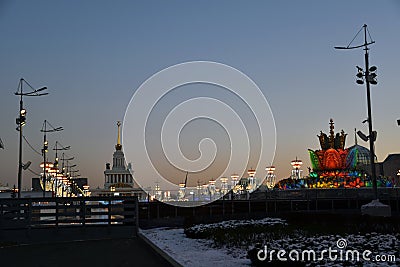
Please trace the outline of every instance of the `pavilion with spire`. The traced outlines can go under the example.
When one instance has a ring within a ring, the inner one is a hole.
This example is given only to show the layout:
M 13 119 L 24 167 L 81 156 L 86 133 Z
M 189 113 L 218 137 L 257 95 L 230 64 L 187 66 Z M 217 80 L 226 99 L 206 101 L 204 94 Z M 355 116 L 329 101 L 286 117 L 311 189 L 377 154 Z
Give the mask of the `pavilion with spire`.
M 96 190 L 92 192 L 92 194 L 104 196 L 116 195 L 123 196 L 138 196 L 139 199 L 146 199 L 147 194 L 143 191 L 135 181 L 132 175 L 133 171 L 130 163 L 126 166 L 124 154 L 122 150 L 121 137 L 121 122 L 117 121 L 118 132 L 117 137 L 117 143 L 115 146 L 115 150 L 113 154 L 113 158 L 112 167 L 110 163 L 106 163 L 106 168 L 104 172 L 104 189 Z

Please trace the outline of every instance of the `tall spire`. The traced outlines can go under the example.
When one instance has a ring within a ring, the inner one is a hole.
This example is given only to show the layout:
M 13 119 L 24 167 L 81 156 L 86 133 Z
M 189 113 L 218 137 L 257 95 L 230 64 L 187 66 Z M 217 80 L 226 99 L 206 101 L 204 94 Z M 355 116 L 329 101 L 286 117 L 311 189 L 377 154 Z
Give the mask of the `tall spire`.
M 329 143 L 331 148 L 335 147 L 334 146 L 335 137 L 334 134 L 334 123 L 332 117 L 330 120 L 330 130 Z
M 121 122 L 119 121 L 117 121 L 118 132 L 117 143 L 115 146 L 116 150 L 120 150 L 122 149 L 121 140 L 120 130 Z

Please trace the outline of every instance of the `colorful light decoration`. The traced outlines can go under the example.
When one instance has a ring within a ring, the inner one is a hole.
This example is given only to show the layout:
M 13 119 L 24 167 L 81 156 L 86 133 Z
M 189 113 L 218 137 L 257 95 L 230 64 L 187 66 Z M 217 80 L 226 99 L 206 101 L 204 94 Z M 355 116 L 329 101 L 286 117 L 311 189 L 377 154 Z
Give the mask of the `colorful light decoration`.
M 330 127 L 329 136 L 321 131 L 319 138 L 321 150 L 308 150 L 313 171 L 309 173 L 309 177 L 301 178 L 299 174 L 302 162 L 296 158 L 291 163 L 293 168 L 291 177 L 278 182 L 276 187 L 283 189 L 310 188 L 349 188 L 372 187 L 371 178 L 367 176 L 361 168 L 357 170 L 358 162 L 359 148 L 356 146 L 351 149 L 345 147 L 345 140 L 347 135 L 343 130 L 339 133 L 334 134 L 334 124 L 332 119 L 330 119 Z M 395 183 L 384 177 L 378 177 L 378 186 L 385 187 L 392 187 Z

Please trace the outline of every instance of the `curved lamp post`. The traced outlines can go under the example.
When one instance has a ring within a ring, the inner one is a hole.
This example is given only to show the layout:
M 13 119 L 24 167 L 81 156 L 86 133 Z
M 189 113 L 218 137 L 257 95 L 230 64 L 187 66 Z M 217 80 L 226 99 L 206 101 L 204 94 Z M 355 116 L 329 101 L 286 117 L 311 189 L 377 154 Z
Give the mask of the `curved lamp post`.
M 14 95 L 20 96 L 19 109 L 19 115 L 16 120 L 17 127 L 16 130 L 19 131 L 19 152 L 18 175 L 18 197 L 19 199 L 21 194 L 22 178 L 22 171 L 23 167 L 22 158 L 22 146 L 23 130 L 22 132 L 23 127 L 26 123 L 26 111 L 23 107 L 23 96 L 43 96 L 49 94 L 47 93 L 38 93 L 40 92 L 47 89 L 47 87 L 43 87 L 39 89 L 35 89 L 27 82 L 22 78 L 21 77 L 18 87 L 17 91 Z M 26 84 L 31 90 L 32 91 L 23 93 L 23 85 Z
M 54 190 L 54 197 L 57 197 L 57 192 L 59 184 L 60 186 L 59 179 L 60 178 L 58 175 L 60 172 L 58 166 L 59 164 L 58 151 L 62 151 L 69 150 L 70 148 L 70 146 L 65 146 L 65 147 L 60 144 L 60 142 L 56 141 L 55 146 L 53 149 L 56 153 L 55 155 L 54 166 L 57 170 L 57 172 L 55 178 L 55 183 L 53 184 Z
M 45 119 L 41 130 L 39 131 L 43 132 L 44 139 L 43 144 L 42 152 L 43 156 L 43 163 L 44 161 L 43 168 L 43 197 L 45 197 L 46 187 L 46 178 L 47 180 L 46 173 L 46 166 L 47 164 L 46 159 L 46 155 L 48 151 L 48 143 L 46 135 L 49 133 L 61 131 L 63 130 L 63 127 L 59 127 L 55 128 L 46 120 Z M 48 125 L 50 128 L 49 130 L 47 127 Z

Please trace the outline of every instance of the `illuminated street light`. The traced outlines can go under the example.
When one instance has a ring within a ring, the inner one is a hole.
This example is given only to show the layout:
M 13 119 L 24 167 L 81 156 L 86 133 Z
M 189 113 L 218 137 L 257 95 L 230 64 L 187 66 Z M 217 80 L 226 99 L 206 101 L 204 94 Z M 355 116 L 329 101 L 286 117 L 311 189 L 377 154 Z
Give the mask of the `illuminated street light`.
M 48 142 L 46 136 L 47 133 L 49 133 L 61 131 L 63 130 L 63 127 L 54 127 L 46 120 L 45 119 L 41 130 L 39 131 L 43 132 L 44 137 L 42 153 L 43 157 L 43 161 L 45 164 L 46 160 L 46 155 L 48 151 Z M 45 197 L 46 187 L 46 178 L 47 180 L 46 173 L 46 168 L 44 163 L 43 172 L 43 197 Z M 47 127 L 48 125 L 50 128 L 49 130 Z
M 19 131 L 19 152 L 18 175 L 18 197 L 19 199 L 21 195 L 22 177 L 22 171 L 23 167 L 22 158 L 22 154 L 23 150 L 22 145 L 23 131 L 23 127 L 26 123 L 26 111 L 23 107 L 23 96 L 43 96 L 49 94 L 47 93 L 38 93 L 40 92 L 47 89 L 47 87 L 43 87 L 39 89 L 35 89 L 26 81 L 22 78 L 21 78 L 19 82 L 17 92 L 14 94 L 20 96 L 19 115 L 17 119 L 16 120 L 17 127 L 17 131 Z M 23 84 L 25 84 L 29 86 L 32 91 L 24 93 L 23 90 Z
M 53 149 L 56 153 L 55 154 L 54 167 L 59 171 L 56 173 L 60 172 L 59 170 L 58 163 L 59 165 L 58 151 L 62 151 L 69 150 L 70 148 L 70 146 L 65 146 L 65 147 L 61 145 L 57 140 Z M 53 185 L 54 197 L 57 197 L 57 193 L 59 185 L 60 185 L 59 181 L 59 177 L 56 175 Z
M 185 183 L 179 183 L 179 189 L 178 196 L 178 200 L 182 200 L 181 201 L 184 199 L 185 195 L 186 186 Z
M 374 195 L 375 199 L 378 199 L 377 184 L 376 176 L 375 163 L 374 142 L 376 138 L 376 131 L 374 135 L 372 124 L 372 114 L 371 107 L 370 88 L 370 84 L 375 85 L 377 84 L 376 77 L 376 73 L 377 67 L 373 66 L 369 67 L 369 60 L 368 45 L 376 43 L 372 39 L 367 28 L 365 23 L 359 31 L 356 36 L 364 29 L 364 44 L 356 46 L 350 46 L 353 41 L 346 47 L 334 47 L 337 49 L 344 49 L 348 50 L 362 47 L 365 51 L 364 60 L 365 58 L 365 71 L 360 67 L 356 66 L 358 71 L 356 80 L 357 84 L 364 84 L 364 79 L 366 83 L 367 98 L 368 120 L 369 132 L 368 139 L 366 135 L 362 137 L 357 133 L 364 141 L 369 140 L 370 148 L 370 159 L 371 175 Z M 367 32 L 370 38 L 370 42 L 367 41 Z

